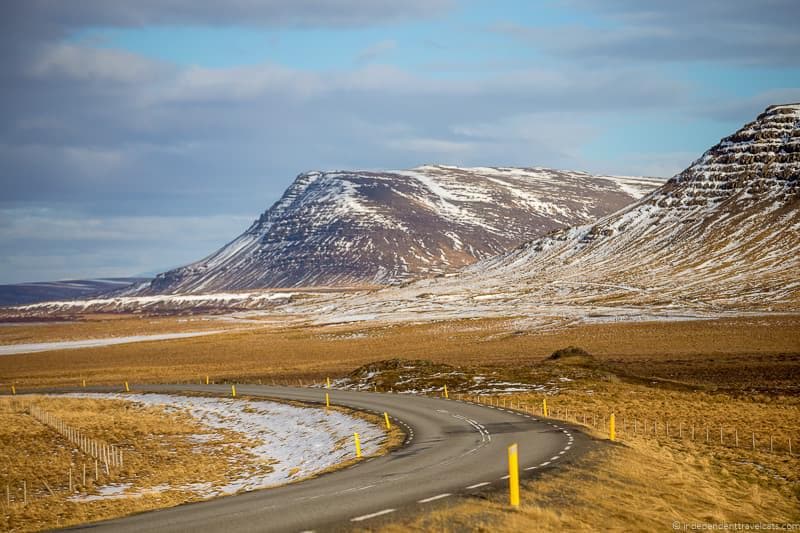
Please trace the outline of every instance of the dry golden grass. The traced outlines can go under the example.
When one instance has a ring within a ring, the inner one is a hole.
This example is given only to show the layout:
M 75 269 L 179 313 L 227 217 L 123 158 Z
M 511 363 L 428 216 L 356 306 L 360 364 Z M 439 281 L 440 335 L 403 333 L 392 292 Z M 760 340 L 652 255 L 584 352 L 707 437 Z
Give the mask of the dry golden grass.
M 28 398 L 0 398 L 0 487 L 11 490 L 12 506 L 3 498 L 5 510 L 0 526 L 4 531 L 27 531 L 87 522 L 196 500 L 197 496 L 187 490 L 158 491 L 135 498 L 78 502 L 69 500 L 69 469 L 73 472 L 76 494 L 94 494 L 97 489 L 108 484 L 127 483 L 143 491 L 159 485 L 179 486 L 200 481 L 221 484 L 232 469 L 230 449 L 251 444 L 242 435 L 231 431 L 215 432 L 222 438 L 201 449 L 187 437 L 210 432 L 193 419 L 178 413 L 167 414 L 159 408 L 142 406 L 124 401 L 33 396 Z M 31 403 L 60 418 L 68 424 L 100 440 L 118 445 L 124 452 L 124 467 L 111 469 L 108 476 L 100 469 L 99 479 L 95 479 L 94 461 L 53 430 L 35 420 L 21 409 Z M 22 481 L 28 482 L 28 505 L 23 505 Z M 87 469 L 86 485 L 82 480 L 84 464 Z
M 156 382 L 197 381 L 207 375 L 216 380 L 255 381 L 259 379 L 340 376 L 367 362 L 394 357 L 431 360 L 444 363 L 513 366 L 536 365 L 554 350 L 573 344 L 586 348 L 599 360 L 641 375 L 690 381 L 696 371 L 704 381 L 713 368 L 727 368 L 731 386 L 740 389 L 743 376 L 763 383 L 762 374 L 772 372 L 782 386 L 800 383 L 800 315 L 704 321 L 585 325 L 552 332 L 513 332 L 514 320 L 469 320 L 419 325 L 265 328 L 171 341 L 139 343 L 87 349 L 14 355 L 0 357 L 0 382 L 15 382 L 19 388 L 78 384 L 83 377 L 90 383 L 120 383 L 124 380 Z
M 33 396 L 0 398 L 0 488 L 4 493 L 1 499 L 4 513 L 0 517 L 0 531 L 35 531 L 102 520 L 203 499 L 189 485 L 197 482 L 217 488 L 246 473 L 269 472 L 272 465 L 268 459 L 252 456 L 248 450 L 253 444 L 242 433 L 213 429 L 214 439 L 198 444 L 196 435 L 208 435 L 213 432 L 188 415 L 120 400 Z M 96 480 L 94 459 L 86 455 L 52 429 L 40 423 L 24 411 L 28 405 L 36 405 L 92 437 L 121 448 L 124 454 L 124 467 L 111 469 L 108 476 L 101 467 Z M 88 501 L 71 501 L 70 496 L 92 496 L 108 485 L 129 484 L 128 492 L 137 493 L 134 497 Z M 393 427 L 379 453 L 402 442 L 402 433 Z M 383 422 L 375 415 L 359 413 L 355 415 L 377 425 Z M 74 493 L 69 492 L 69 470 L 73 473 Z M 23 481 L 27 484 L 28 504 L 24 503 Z M 325 470 L 330 471 L 349 465 L 350 461 Z M 87 475 L 85 485 L 82 478 L 85 464 Z M 350 410 L 334 407 L 351 415 Z
M 29 323 L 21 322 L 9 324 L 0 324 L 0 345 L 69 341 L 76 340 L 128 336 L 186 332 L 193 331 L 224 330 L 252 326 L 252 324 L 220 320 L 213 317 L 156 317 L 107 314 L 109 315 L 87 315 L 64 321 Z
M 522 504 L 519 511 L 510 511 L 505 491 L 474 497 L 375 529 L 382 531 L 489 531 L 496 532 L 583 530 L 669 530 L 674 522 L 681 524 L 716 523 L 800 523 L 800 452 L 790 456 L 785 447 L 770 454 L 765 436 L 771 433 L 800 435 L 800 400 L 796 398 L 744 397 L 736 398 L 703 392 L 676 391 L 619 382 L 597 381 L 590 377 L 578 386 L 548 400 L 549 410 L 582 420 L 582 413 L 597 414 L 598 428 L 586 427 L 586 431 L 600 441 L 607 439 L 607 426 L 599 421 L 603 414 L 618 413 L 618 443 L 605 445 L 576 460 L 569 468 L 550 469 L 536 479 L 522 483 Z M 735 449 L 730 430 L 735 426 L 759 432 L 761 438 L 757 451 L 750 450 L 749 436 Z M 660 437 L 633 435 L 630 426 L 634 417 L 639 419 L 639 431 L 643 420 L 660 419 Z M 696 441 L 689 439 L 689 425 L 693 423 L 700 427 L 726 428 L 727 446 L 714 441 L 720 433 L 711 431 L 712 443 L 704 443 L 705 434 L 698 429 Z M 505 396 L 506 401 L 521 401 L 539 408 L 541 396 Z M 665 420 L 672 420 L 671 438 L 663 435 Z M 628 432 L 622 432 L 620 412 L 628 418 Z M 684 420 L 684 438 L 678 438 L 678 419 Z
M 471 498 L 377 529 L 388 532 L 415 531 L 459 532 L 466 531 L 505 532 L 581 530 L 640 531 L 671 531 L 673 523 L 800 523 L 800 510 L 797 493 L 791 494 L 782 483 L 772 482 L 757 473 L 729 469 L 723 460 L 690 450 L 678 450 L 652 442 L 643 442 L 633 446 L 603 447 L 578 460 L 571 468 L 552 469 L 535 480 L 522 483 L 520 511 L 509 510 L 505 493 L 496 493 Z
M 673 438 L 643 438 L 620 431 L 623 446 L 605 447 L 581 459 L 581 468 L 548 472 L 542 479 L 527 483 L 521 512 L 507 513 L 502 494 L 442 508 L 394 526 L 394 530 L 489 531 L 550 530 L 572 527 L 579 529 L 670 529 L 672 521 L 797 521 L 800 504 L 798 457 L 789 458 L 783 448 L 786 437 L 800 444 L 800 316 L 764 316 L 703 321 L 584 325 L 550 332 L 520 331 L 515 320 L 469 320 L 416 325 L 261 328 L 191 339 L 0 357 L 0 378 L 6 385 L 14 381 L 20 390 L 51 385 L 76 385 L 83 376 L 91 383 L 200 381 L 207 374 L 214 380 L 249 381 L 343 376 L 365 363 L 390 358 L 422 359 L 490 371 L 514 380 L 557 383 L 562 392 L 548 399 L 552 410 L 568 409 L 570 413 L 618 414 L 618 425 L 633 419 L 664 422 L 670 420 Z M 545 362 L 551 351 L 571 345 L 581 346 L 594 356 L 583 364 Z M 740 448 L 703 444 L 704 427 L 724 428 L 726 443 L 731 443 L 733 428 L 740 432 Z M 686 431 L 695 424 L 697 440 L 674 438 L 679 422 Z M 758 432 L 760 450 L 748 450 L 750 431 Z M 766 453 L 768 434 L 774 434 L 779 453 Z M 515 399 L 538 404 L 542 397 L 521 395 Z

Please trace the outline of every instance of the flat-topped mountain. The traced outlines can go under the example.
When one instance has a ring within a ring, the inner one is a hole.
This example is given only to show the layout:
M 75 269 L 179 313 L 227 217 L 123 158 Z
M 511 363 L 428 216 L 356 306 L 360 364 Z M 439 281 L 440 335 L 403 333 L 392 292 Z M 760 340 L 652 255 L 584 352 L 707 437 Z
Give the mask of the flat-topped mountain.
M 390 284 L 416 278 L 451 272 L 482 259 L 508 251 L 519 244 L 557 229 L 592 221 L 626 206 L 664 182 L 651 178 L 595 176 L 586 173 L 535 168 L 463 168 L 430 165 L 404 171 L 310 172 L 299 175 L 280 199 L 236 239 L 204 259 L 159 275 L 143 293 L 192 293 L 272 287 L 371 285 Z

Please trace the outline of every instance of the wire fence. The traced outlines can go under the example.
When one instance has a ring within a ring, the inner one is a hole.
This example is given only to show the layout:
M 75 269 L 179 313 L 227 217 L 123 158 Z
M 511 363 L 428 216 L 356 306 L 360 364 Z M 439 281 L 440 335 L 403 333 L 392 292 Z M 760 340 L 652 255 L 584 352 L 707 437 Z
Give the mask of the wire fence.
M 46 476 L 52 483 L 47 482 L 44 475 L 31 475 L 30 479 L 18 480 L 7 480 L 5 488 L 5 502 L 6 506 L 26 505 L 35 499 L 46 497 L 70 497 L 88 493 L 91 488 L 103 482 L 110 482 L 114 477 L 115 473 L 114 469 L 121 469 L 124 464 L 123 450 L 116 446 L 95 438 L 72 426 L 53 414 L 35 405 L 15 399 L 3 405 L 3 410 L 30 416 L 42 424 L 52 429 L 63 438 L 75 446 L 86 458 L 80 465 L 73 463 L 61 474 L 48 471 Z
M 792 436 L 780 431 L 743 431 L 736 427 L 656 417 L 631 416 L 623 414 L 615 416 L 615 426 L 616 440 L 623 440 L 627 438 L 649 438 L 663 440 L 676 440 L 760 452 L 777 453 L 795 456 L 797 441 L 793 443 Z M 460 395 L 457 398 L 475 403 L 524 412 L 531 415 L 561 420 L 585 426 L 607 435 L 610 429 L 610 413 L 554 406 L 547 407 L 546 402 L 533 404 L 508 398 L 482 396 Z

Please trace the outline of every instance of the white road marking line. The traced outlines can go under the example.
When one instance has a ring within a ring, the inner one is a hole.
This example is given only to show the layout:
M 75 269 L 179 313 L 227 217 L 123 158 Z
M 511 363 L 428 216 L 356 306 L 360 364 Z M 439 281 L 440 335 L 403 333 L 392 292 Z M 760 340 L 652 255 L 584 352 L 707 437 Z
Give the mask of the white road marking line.
M 528 471 L 537 469 L 539 467 L 537 466 L 530 466 L 532 467 L 528 467 L 524 469 L 524 470 Z
M 546 461 L 548 462 L 544 462 L 539 465 L 540 466 L 546 466 L 550 464 L 550 461 Z
M 418 500 L 418 503 L 426 503 L 430 502 L 444 498 L 451 496 L 451 493 L 443 493 L 438 495 L 427 498 L 420 500 Z
M 565 447 L 564 450 L 567 451 L 570 449 L 571 449 L 571 445 L 569 445 Z
M 506 475 L 500 478 L 501 480 L 505 480 L 509 479 L 510 476 L 508 475 Z
M 558 454 L 557 456 L 554 456 L 549 460 L 554 461 L 559 459 L 559 458 Z
M 566 450 L 563 450 L 559 452 L 559 455 L 562 455 L 566 453 Z
M 360 517 L 355 517 L 350 519 L 351 522 L 358 522 L 366 520 L 387 514 L 391 513 L 395 511 L 395 509 L 387 509 L 380 511 L 366 515 L 358 516 Z
M 481 487 L 492 484 L 490 483 L 492 482 L 483 482 L 479 483 L 472 485 L 466 487 L 467 490 L 475 489 Z

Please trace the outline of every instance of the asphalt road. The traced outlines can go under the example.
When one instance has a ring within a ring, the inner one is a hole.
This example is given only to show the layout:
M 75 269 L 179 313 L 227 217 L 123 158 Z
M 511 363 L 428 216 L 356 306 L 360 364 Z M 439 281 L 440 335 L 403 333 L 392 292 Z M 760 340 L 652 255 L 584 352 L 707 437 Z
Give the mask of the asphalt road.
M 407 395 L 331 390 L 331 403 L 366 411 L 387 412 L 407 433 L 404 445 L 384 456 L 367 458 L 353 466 L 298 483 L 150 512 L 119 519 L 86 525 L 78 529 L 117 533 L 132 532 L 178 532 L 201 531 L 246 533 L 267 531 L 272 532 L 328 531 L 377 525 L 401 513 L 415 512 L 465 494 L 489 490 L 504 490 L 507 486 L 507 447 L 514 443 L 519 444 L 521 477 L 530 477 L 547 468 L 558 468 L 590 446 L 590 438 L 564 424 L 502 409 L 453 400 Z M 237 394 L 324 403 L 324 389 L 237 385 Z M 136 392 L 176 392 L 187 391 L 229 394 L 230 388 L 224 385 L 136 385 Z

